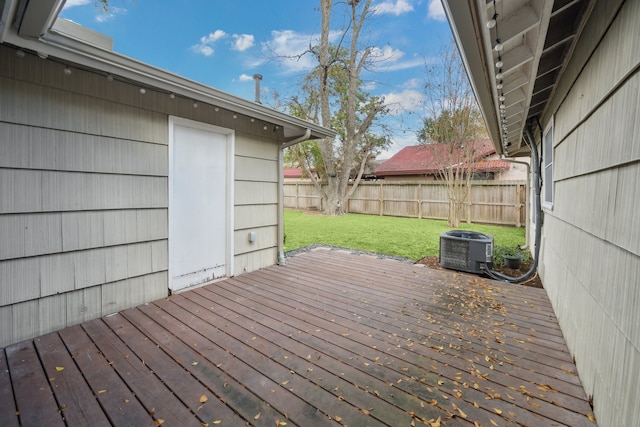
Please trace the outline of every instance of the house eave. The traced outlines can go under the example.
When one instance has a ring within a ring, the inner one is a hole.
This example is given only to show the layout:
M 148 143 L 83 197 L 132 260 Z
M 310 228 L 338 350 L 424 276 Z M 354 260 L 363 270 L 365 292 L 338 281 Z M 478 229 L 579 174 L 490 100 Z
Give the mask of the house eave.
M 50 28 L 38 37 L 21 37 L 14 23 L 18 2 L 9 0 L 4 3 L 0 25 L 0 42 L 37 54 L 42 57 L 50 57 L 62 62 L 91 69 L 139 84 L 144 87 L 153 88 L 204 103 L 210 104 L 232 112 L 283 127 L 285 140 L 293 140 L 306 134 L 310 130 L 309 139 L 333 138 L 337 134 L 332 130 L 328 129 L 314 123 L 303 120 L 269 108 L 255 102 L 246 100 L 214 88 L 106 49 L 104 43 L 88 43 L 60 30 L 64 25 L 56 24 L 56 19 Z M 56 7 L 57 1 L 51 4 Z
M 554 96 L 576 44 L 597 0 L 569 0 L 562 2 L 551 0 L 515 0 L 507 2 L 503 0 L 471 0 L 467 1 L 443 0 L 443 5 L 456 42 L 486 123 L 489 134 L 498 153 L 509 157 L 520 156 L 530 151 L 523 141 L 523 135 L 528 125 L 547 115 L 550 101 Z

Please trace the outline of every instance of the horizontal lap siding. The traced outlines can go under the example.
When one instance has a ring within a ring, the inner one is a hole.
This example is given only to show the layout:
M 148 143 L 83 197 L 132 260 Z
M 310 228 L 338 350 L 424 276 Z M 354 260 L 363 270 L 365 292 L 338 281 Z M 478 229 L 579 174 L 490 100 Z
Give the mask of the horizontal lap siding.
M 278 211 L 278 188 L 279 184 L 278 169 L 279 156 L 278 147 L 269 138 L 253 135 L 250 139 L 249 135 L 239 134 L 236 138 L 235 175 L 234 240 L 234 274 L 239 274 L 272 265 L 277 261 Z M 252 243 L 249 238 L 250 233 L 255 233 L 255 239 Z
M 129 85 L 106 81 L 104 76 L 75 70 L 71 77 L 59 72 L 60 64 L 41 60 L 31 55 L 18 59 L 12 49 L 0 47 L 0 183 L 0 347 L 18 341 L 149 301 L 167 295 L 168 233 L 167 205 L 168 201 L 168 130 L 166 114 L 137 106 Z M 114 102 L 123 97 L 125 104 Z
M 587 393 L 593 396 L 598 423 L 602 426 L 634 425 L 638 416 L 637 403 L 640 397 L 637 379 L 640 374 L 640 316 L 637 305 L 640 300 L 640 216 L 638 209 L 640 202 L 640 46 L 637 42 L 640 38 L 640 3 L 633 1 L 620 2 L 598 2 L 566 74 L 576 80 L 564 82 L 553 105 L 557 105 L 554 118 L 554 205 L 545 213 L 541 273 L 570 349 L 575 356 L 579 372 Z M 614 10 L 618 3 L 623 3 L 619 11 Z

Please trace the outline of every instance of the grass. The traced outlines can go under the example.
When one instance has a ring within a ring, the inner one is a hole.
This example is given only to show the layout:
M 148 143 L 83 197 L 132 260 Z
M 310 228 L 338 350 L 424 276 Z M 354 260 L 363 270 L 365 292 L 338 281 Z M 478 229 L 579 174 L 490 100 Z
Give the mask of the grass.
M 350 214 L 332 217 L 313 212 L 285 210 L 285 252 L 314 244 L 323 244 L 386 254 L 417 260 L 429 255 L 439 255 L 439 234 L 450 229 L 445 221 L 368 215 Z M 513 246 L 525 243 L 525 228 L 520 228 L 462 223 L 460 228 L 494 236 L 494 245 Z

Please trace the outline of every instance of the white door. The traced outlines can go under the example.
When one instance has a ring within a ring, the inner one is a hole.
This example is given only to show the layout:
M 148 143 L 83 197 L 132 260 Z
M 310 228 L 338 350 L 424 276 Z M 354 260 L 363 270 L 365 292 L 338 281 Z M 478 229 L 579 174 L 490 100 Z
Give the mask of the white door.
M 233 131 L 182 119 L 170 117 L 169 160 L 169 284 L 171 290 L 175 291 L 214 280 L 229 275 L 232 271 L 232 232 Z

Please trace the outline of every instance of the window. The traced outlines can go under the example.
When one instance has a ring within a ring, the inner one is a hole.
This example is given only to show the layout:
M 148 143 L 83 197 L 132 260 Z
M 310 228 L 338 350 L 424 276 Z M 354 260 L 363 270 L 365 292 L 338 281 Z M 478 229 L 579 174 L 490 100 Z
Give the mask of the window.
M 543 190 L 544 194 L 543 205 L 546 208 L 551 208 L 553 205 L 553 133 L 553 121 L 551 121 L 543 136 L 542 170 L 543 180 Z

